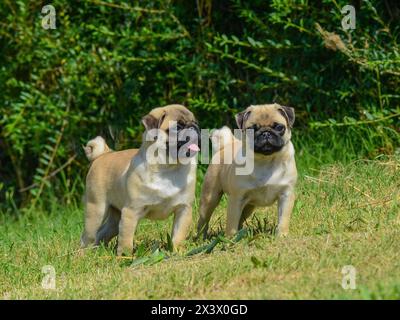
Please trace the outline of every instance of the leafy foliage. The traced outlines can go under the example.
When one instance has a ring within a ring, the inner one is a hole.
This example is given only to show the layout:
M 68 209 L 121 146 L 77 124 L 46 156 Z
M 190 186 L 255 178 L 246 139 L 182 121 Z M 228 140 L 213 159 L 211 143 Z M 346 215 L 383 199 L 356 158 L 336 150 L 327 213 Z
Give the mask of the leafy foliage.
M 104 135 L 115 149 L 140 145 L 141 134 L 140 118 L 153 107 L 173 103 L 183 103 L 192 109 L 201 121 L 201 127 L 214 128 L 227 123 L 233 125 L 233 115 L 248 105 L 276 101 L 296 108 L 297 118 L 295 137 L 299 157 L 318 163 L 334 160 L 343 160 L 394 153 L 399 143 L 399 113 L 400 55 L 398 42 L 400 30 L 400 7 L 398 1 L 356 1 L 357 23 L 355 30 L 342 31 L 340 10 L 348 1 L 323 0 L 317 3 L 305 0 L 242 1 L 232 0 L 164 1 L 160 0 L 134 1 L 89 0 L 76 3 L 64 0 L 51 1 L 57 12 L 57 29 L 44 30 L 41 25 L 41 9 L 45 1 L 1 1 L 0 54 L 0 109 L 0 201 L 9 209 L 42 201 L 44 192 L 66 202 L 75 202 L 87 164 L 79 146 L 98 134 Z M 312 158 L 303 156 L 312 153 Z

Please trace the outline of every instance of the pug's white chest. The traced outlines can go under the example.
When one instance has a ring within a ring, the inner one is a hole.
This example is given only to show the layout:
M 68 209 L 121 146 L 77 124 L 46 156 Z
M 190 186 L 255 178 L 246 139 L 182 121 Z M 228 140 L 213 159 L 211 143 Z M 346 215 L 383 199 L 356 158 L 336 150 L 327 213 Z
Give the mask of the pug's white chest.
M 281 185 L 268 185 L 270 186 L 266 186 L 255 189 L 248 193 L 248 203 L 249 203 L 256 206 L 269 206 L 273 204 L 279 197 L 279 195 L 284 191 L 285 187 Z
M 255 170 L 250 179 L 249 184 L 249 188 L 246 193 L 247 202 L 253 205 L 258 206 L 269 206 L 273 204 L 285 190 L 290 186 L 292 182 L 292 178 L 287 172 L 284 166 L 275 166 L 277 167 L 265 168 L 262 170 Z
M 158 196 L 163 199 L 173 197 L 177 195 L 181 192 L 184 187 L 184 181 L 178 181 L 179 177 L 175 179 L 164 177 L 157 176 L 152 179 L 144 184 L 143 187 L 146 188 L 149 195 Z
M 176 176 L 167 178 L 168 177 L 159 177 L 149 182 L 145 183 L 143 187 L 146 189 L 147 198 L 146 201 L 148 203 L 145 207 L 147 219 L 159 220 L 166 219 L 177 206 L 188 201 L 188 195 L 187 197 L 188 190 L 187 186 L 192 181 L 188 176 L 180 177 Z
M 138 170 L 129 184 L 130 190 L 130 200 L 133 205 L 141 204 L 145 210 L 158 218 L 166 218 L 173 208 L 180 204 L 185 203 L 191 200 L 189 194 L 191 190 L 190 185 L 194 183 L 195 175 L 195 167 L 191 170 L 183 169 L 154 171 L 149 174 L 148 170 L 140 172 Z

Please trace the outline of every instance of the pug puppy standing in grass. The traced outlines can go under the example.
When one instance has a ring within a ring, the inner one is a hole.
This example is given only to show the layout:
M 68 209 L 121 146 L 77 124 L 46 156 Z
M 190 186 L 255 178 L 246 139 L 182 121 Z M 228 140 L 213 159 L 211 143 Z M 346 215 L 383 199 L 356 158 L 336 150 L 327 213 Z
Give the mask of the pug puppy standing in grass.
M 181 105 L 170 105 L 154 109 L 141 120 L 146 128 L 142 144 L 139 149 L 131 149 L 120 151 L 111 151 L 100 136 L 90 141 L 85 149 L 85 153 L 92 162 L 86 179 L 85 202 L 86 208 L 84 230 L 81 239 L 81 246 L 97 245 L 102 242 L 107 243 L 114 237 L 118 235 L 117 255 L 131 254 L 133 247 L 133 239 L 136 228 L 140 220 L 144 218 L 155 219 L 166 219 L 170 214 L 175 213 L 172 234 L 172 240 L 174 247 L 178 246 L 186 236 L 192 221 L 192 203 L 194 199 L 196 176 L 196 161 L 181 161 L 171 150 L 178 152 L 181 157 L 191 160 L 199 149 L 199 129 L 195 117 L 188 109 Z M 160 162 L 158 157 L 163 151 L 167 156 Z M 170 139 L 172 131 L 177 139 Z
M 200 203 L 200 216 L 198 224 L 198 233 L 206 235 L 210 218 L 224 193 L 228 196 L 226 235 L 231 236 L 241 229 L 244 222 L 257 207 L 270 206 L 278 200 L 278 218 L 277 235 L 282 236 L 288 234 L 290 217 L 293 209 L 295 198 L 294 189 L 297 178 L 297 172 L 294 155 L 294 148 L 291 142 L 291 131 L 295 118 L 294 108 L 283 106 L 278 104 L 252 105 L 235 117 L 238 127 L 246 135 L 246 129 L 254 129 L 254 145 L 250 141 L 250 147 L 255 151 L 245 155 L 247 161 L 254 161 L 254 170 L 247 175 L 237 175 L 238 164 L 235 160 L 243 147 L 242 142 L 233 136 L 229 128 L 225 127 L 214 134 L 214 138 L 219 139 L 218 149 L 213 157 L 219 157 L 219 161 L 212 161 L 207 170 L 203 184 Z M 233 163 L 224 163 L 226 147 L 233 152 Z

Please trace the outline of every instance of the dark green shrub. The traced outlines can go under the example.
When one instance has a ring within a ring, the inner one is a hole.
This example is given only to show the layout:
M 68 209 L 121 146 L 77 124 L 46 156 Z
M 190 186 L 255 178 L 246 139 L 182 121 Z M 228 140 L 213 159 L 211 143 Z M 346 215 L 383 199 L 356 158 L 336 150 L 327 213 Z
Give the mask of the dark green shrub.
M 400 56 L 398 41 L 400 30 L 400 4 L 396 1 L 357 1 L 357 29 L 346 32 L 342 30 L 340 10 L 347 1 L 300 1 L 289 0 L 259 1 L 161 1 L 79 1 L 54 0 L 51 4 L 57 9 L 57 29 L 47 31 L 41 27 L 41 8 L 48 2 L 19 0 L 0 2 L 0 55 L 0 116 L 0 201 L 8 208 L 35 203 L 46 193 L 66 202 L 79 200 L 87 164 L 79 146 L 100 133 L 117 149 L 140 145 L 140 118 L 153 107 L 171 103 L 182 103 L 190 107 L 201 120 L 202 127 L 214 128 L 227 123 L 233 126 L 233 114 L 250 104 L 276 102 L 296 107 L 297 119 L 294 138 L 300 163 L 316 164 L 328 161 L 341 161 L 394 153 L 399 144 Z

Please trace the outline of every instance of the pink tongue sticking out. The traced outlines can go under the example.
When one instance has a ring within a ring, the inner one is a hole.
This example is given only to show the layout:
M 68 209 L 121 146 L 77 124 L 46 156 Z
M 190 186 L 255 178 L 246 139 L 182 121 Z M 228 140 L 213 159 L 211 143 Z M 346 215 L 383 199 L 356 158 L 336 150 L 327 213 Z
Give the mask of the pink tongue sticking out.
M 196 152 L 200 151 L 200 148 L 195 144 L 190 144 L 188 147 L 188 149 L 193 151 Z

